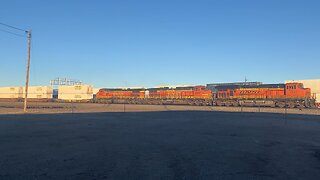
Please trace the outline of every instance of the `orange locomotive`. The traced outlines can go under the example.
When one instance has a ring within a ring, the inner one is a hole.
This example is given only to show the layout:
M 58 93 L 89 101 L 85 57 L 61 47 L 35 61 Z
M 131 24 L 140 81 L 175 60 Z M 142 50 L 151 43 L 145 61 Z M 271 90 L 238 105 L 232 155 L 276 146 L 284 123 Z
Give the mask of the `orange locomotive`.
M 224 89 L 226 88 L 219 89 L 215 97 L 214 104 L 218 105 L 233 106 L 259 106 L 282 107 L 313 107 L 315 103 L 313 98 L 311 96 L 311 90 L 308 88 L 303 88 L 303 83 L 286 83 L 288 84 L 268 85 L 268 84 L 257 86 L 246 86 L 242 87 L 230 88 Z
M 128 88 L 124 89 L 100 89 L 96 96 L 96 101 L 104 103 L 118 103 L 141 104 L 168 104 L 201 105 L 226 106 L 254 106 L 277 107 L 315 107 L 315 101 L 313 97 L 311 97 L 311 92 L 309 88 L 303 88 L 303 83 L 288 83 L 286 84 L 269 84 L 247 85 L 227 86 L 215 87 L 218 89 L 211 89 L 207 86 L 168 87 L 152 88 L 146 89 L 142 88 L 136 89 L 132 89 Z
M 136 103 L 140 100 L 145 98 L 145 89 L 143 88 L 129 89 L 131 88 L 113 88 L 115 89 L 109 88 L 103 88 L 105 89 L 100 89 L 98 93 L 96 95 L 96 100 L 97 98 L 98 102 L 111 103 Z
M 205 86 L 189 86 L 187 87 L 173 87 L 175 88 L 165 87 L 158 88 L 142 89 L 100 89 L 96 96 L 96 100 L 99 102 L 110 103 L 119 103 L 142 104 L 179 104 L 202 105 L 208 105 L 212 104 L 212 90 L 207 90 Z
M 155 102 L 155 104 L 179 104 L 200 105 L 210 105 L 212 102 L 212 92 L 211 90 L 207 90 L 205 86 L 189 86 L 185 87 L 179 87 L 171 88 L 167 87 L 159 88 L 154 88 L 148 89 L 149 93 L 148 97 L 150 102 Z
M 144 98 L 145 93 L 145 89 L 102 89 L 97 93 L 97 97 L 100 98 L 107 98 L 105 99 L 112 98 Z

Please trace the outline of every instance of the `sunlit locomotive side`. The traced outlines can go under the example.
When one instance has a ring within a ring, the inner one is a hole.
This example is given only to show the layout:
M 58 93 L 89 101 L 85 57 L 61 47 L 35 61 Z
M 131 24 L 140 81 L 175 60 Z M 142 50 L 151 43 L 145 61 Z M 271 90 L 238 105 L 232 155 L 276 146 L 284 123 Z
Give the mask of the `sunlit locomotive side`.
M 255 86 L 247 86 L 231 88 L 220 88 L 214 96 L 214 100 L 213 104 L 219 106 L 256 106 L 279 107 L 288 107 L 292 108 L 307 107 L 314 107 L 315 105 L 314 99 L 311 95 L 311 91 L 310 88 L 304 88 L 302 83 L 288 83 L 286 84 L 267 84 Z
M 205 88 L 207 87 L 204 86 L 189 86 L 185 87 L 179 87 L 171 88 L 167 87 L 159 88 L 154 88 L 148 89 L 149 91 L 149 97 L 148 101 L 152 102 L 154 104 L 179 104 L 200 105 L 211 105 L 212 103 L 212 91 Z
M 120 89 L 101 89 L 96 95 L 96 101 L 104 103 L 118 103 L 141 104 L 177 104 L 200 105 L 212 105 L 212 90 L 207 90 L 205 86 L 188 86 L 186 87 L 163 87 L 144 89 L 132 89 L 128 88 Z
M 205 86 L 194 86 L 172 87 L 162 87 L 145 89 L 145 88 L 132 89 L 128 88 L 119 89 L 100 89 L 96 96 L 96 101 L 102 103 L 116 103 L 139 104 L 159 104 L 168 105 L 172 104 L 179 105 L 226 106 L 243 106 L 276 107 L 291 107 L 289 108 L 315 107 L 315 100 L 311 95 L 311 90 L 308 88 L 304 88 L 302 83 L 288 83 L 286 84 L 266 84 L 227 86 L 217 87 L 217 90 L 213 90 Z
M 104 89 L 100 89 L 98 93 L 96 95 L 96 100 L 97 102 L 106 103 L 126 103 L 135 104 L 142 103 L 142 99 L 144 99 L 145 98 L 146 90 L 145 88 L 102 88 Z

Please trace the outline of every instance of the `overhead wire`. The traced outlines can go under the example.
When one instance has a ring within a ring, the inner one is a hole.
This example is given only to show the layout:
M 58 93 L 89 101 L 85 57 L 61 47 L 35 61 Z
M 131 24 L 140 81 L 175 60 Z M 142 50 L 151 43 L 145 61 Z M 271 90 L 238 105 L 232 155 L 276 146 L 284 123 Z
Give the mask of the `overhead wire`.
M 6 30 L 0 29 L 0 31 L 11 34 L 16 36 L 23 37 L 27 37 L 20 34 L 14 33 Z
M 12 26 L 4 23 L 0 22 L 1 25 L 14 29 L 19 30 L 24 32 L 28 32 L 28 31 L 23 29 Z
M 13 26 L 0 22 L 0 25 L 4 26 L 8 28 L 10 28 L 16 30 L 22 31 L 26 33 L 28 33 L 28 31 L 17 27 Z M 0 29 L 0 31 L 10 34 L 21 37 L 27 37 L 20 34 L 13 32 L 12 32 L 8 30 Z

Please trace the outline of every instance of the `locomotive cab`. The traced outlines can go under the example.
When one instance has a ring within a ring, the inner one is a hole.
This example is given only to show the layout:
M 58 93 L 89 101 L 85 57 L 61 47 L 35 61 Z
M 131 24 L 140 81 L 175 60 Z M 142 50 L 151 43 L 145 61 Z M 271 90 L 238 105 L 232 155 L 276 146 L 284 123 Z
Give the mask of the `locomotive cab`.
M 304 98 L 310 98 L 311 96 L 311 92 L 310 88 L 304 88 L 302 83 L 286 83 L 285 86 L 285 96 L 288 98 L 295 98 L 299 99 Z

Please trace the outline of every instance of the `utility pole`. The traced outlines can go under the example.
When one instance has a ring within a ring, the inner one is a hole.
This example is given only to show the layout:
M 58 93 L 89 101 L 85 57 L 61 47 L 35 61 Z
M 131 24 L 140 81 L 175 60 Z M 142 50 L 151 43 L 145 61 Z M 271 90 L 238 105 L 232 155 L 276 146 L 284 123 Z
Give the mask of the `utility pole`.
M 28 31 L 26 31 L 28 39 L 28 59 L 26 73 L 26 85 L 25 89 L 24 104 L 24 111 L 26 114 L 27 110 L 27 100 L 28 92 L 29 78 L 30 62 L 30 57 L 31 43 L 32 31 L 30 30 Z
M 28 59 L 26 73 L 26 85 L 25 89 L 24 104 L 24 112 L 27 112 L 27 104 L 28 88 L 29 78 L 30 60 L 30 55 L 31 43 L 32 31 L 30 30 L 26 30 L 9 25 L 4 23 L 0 22 L 0 25 L 5 26 L 5 27 L 20 31 L 25 32 L 23 33 L 27 34 L 28 42 Z M 10 34 L 21 37 L 26 37 L 19 34 L 8 31 L 3 31 Z

